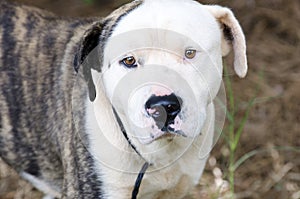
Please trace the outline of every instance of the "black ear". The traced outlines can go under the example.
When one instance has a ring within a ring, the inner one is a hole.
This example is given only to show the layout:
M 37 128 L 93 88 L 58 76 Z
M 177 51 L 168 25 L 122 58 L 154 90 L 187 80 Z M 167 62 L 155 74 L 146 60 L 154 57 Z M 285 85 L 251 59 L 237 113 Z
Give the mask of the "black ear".
M 101 22 L 97 22 L 93 24 L 92 24 L 90 28 L 85 32 L 79 44 L 76 55 L 75 54 L 74 67 L 75 71 L 78 72 L 81 66 L 82 68 L 83 75 L 87 83 L 89 92 L 89 100 L 94 101 L 96 97 L 96 92 L 95 85 L 93 81 L 92 76 L 91 69 L 93 69 L 99 72 L 101 71 L 102 53 L 99 44 L 101 34 L 103 27 L 102 23 Z

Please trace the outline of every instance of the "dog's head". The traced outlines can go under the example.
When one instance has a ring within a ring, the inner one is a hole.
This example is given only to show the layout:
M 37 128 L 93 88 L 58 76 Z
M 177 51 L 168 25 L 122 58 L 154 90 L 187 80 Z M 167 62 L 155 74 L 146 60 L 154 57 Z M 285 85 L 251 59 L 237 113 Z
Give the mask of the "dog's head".
M 206 119 L 207 107 L 215 97 L 220 87 L 222 79 L 222 56 L 227 55 L 232 47 L 234 51 L 234 67 L 238 76 L 244 77 L 247 72 L 246 50 L 245 39 L 241 28 L 233 14 L 228 8 L 216 6 L 206 6 L 190 0 L 147 0 L 132 2 L 114 12 L 103 21 L 93 24 L 84 37 L 77 56 L 77 61 L 82 64 L 85 78 L 88 84 L 90 101 L 96 104 L 102 104 L 104 94 L 113 108 L 118 121 L 123 125 L 131 140 L 137 144 L 149 144 L 161 138 L 171 138 L 175 135 L 180 135 L 184 137 L 195 137 L 200 133 Z

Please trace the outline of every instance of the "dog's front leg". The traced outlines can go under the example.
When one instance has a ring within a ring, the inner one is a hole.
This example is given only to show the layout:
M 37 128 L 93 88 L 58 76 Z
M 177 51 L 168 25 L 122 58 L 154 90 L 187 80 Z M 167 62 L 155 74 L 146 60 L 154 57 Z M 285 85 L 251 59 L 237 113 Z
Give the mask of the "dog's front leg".
M 76 133 L 74 130 L 72 135 L 62 138 L 62 159 L 64 171 L 64 179 L 62 193 L 62 198 L 70 199 L 84 198 L 103 198 L 101 191 L 101 182 L 99 181 L 95 171 L 93 160 L 87 149 L 86 143 L 81 139 L 80 134 Z

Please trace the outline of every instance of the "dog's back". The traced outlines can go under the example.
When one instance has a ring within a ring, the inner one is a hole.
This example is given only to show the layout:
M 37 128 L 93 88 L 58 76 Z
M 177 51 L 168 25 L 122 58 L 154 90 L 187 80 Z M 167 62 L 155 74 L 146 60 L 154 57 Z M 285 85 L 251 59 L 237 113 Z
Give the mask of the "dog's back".
M 70 104 L 74 72 L 73 65 L 74 53 L 76 49 L 76 45 L 83 33 L 85 24 L 89 24 L 90 20 L 62 20 L 49 13 L 39 9 L 21 5 L 7 3 L 0 1 L 0 8 L 0 128 L 0 157 L 17 171 L 22 174 L 28 174 L 61 188 L 63 181 L 63 167 L 64 157 L 70 157 L 64 154 L 71 147 L 68 134 L 72 129 L 71 123 L 72 113 Z M 61 146 L 63 142 L 66 146 Z
M 54 161 L 57 166 L 52 168 L 60 172 L 61 162 L 57 161 L 57 155 L 58 151 L 51 151 L 54 149 L 42 150 L 37 150 L 40 148 L 47 148 L 49 144 L 55 141 L 45 133 L 51 128 L 51 122 L 50 117 L 59 117 L 59 115 L 55 116 L 52 109 L 54 107 L 50 90 L 54 88 L 57 75 L 54 71 L 59 67 L 59 63 L 52 63 L 51 60 L 56 56 L 63 56 L 63 54 L 58 52 L 61 48 L 55 40 L 55 34 L 46 34 L 47 32 L 56 31 L 55 21 L 47 23 L 45 17 L 53 17 L 45 15 L 38 10 L 6 3 L 0 3 L 0 47 L 1 51 L 0 56 L 0 107 L 1 111 L 0 116 L 1 121 L 0 134 L 0 154 L 3 159 L 19 171 L 23 171 L 35 175 L 40 175 L 40 163 L 38 163 L 39 156 L 46 157 L 46 161 Z M 30 136 L 29 132 L 34 132 L 39 133 L 39 137 Z M 45 116 L 40 119 L 40 115 Z

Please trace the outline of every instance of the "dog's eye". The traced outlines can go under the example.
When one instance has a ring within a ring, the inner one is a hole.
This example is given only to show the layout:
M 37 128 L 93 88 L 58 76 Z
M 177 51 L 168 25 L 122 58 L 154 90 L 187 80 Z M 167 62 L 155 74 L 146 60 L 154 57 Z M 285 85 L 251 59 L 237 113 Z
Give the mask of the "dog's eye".
M 121 60 L 121 63 L 128 68 L 132 68 L 137 67 L 136 59 L 132 56 L 127 56 L 129 57 L 125 57 L 125 58 Z
M 189 59 L 193 59 L 196 55 L 196 52 L 198 52 L 194 49 L 187 49 L 185 52 L 185 57 Z

